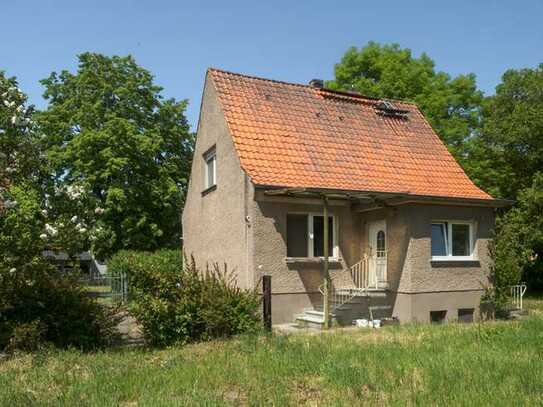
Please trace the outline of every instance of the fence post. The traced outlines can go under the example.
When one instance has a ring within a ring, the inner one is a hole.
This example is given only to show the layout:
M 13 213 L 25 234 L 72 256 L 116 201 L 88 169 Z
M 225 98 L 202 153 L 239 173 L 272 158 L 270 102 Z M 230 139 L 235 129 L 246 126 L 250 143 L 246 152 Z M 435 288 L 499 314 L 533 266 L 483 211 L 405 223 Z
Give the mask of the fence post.
M 264 326 L 266 330 L 271 332 L 272 322 L 271 299 L 271 292 L 272 294 L 271 285 L 271 276 L 267 275 L 262 276 L 263 292 L 263 316 Z

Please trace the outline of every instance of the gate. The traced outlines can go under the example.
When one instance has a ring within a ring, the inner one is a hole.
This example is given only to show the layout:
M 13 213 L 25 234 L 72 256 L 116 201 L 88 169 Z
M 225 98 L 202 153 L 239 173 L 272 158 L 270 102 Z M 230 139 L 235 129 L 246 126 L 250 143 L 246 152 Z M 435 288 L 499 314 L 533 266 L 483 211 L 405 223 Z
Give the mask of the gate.
M 80 279 L 80 284 L 84 287 L 87 294 L 91 297 L 96 298 L 99 302 L 110 305 L 115 305 L 126 304 L 128 297 L 128 281 L 126 275 L 123 274 L 118 276 L 104 275 L 97 275 L 84 277 Z

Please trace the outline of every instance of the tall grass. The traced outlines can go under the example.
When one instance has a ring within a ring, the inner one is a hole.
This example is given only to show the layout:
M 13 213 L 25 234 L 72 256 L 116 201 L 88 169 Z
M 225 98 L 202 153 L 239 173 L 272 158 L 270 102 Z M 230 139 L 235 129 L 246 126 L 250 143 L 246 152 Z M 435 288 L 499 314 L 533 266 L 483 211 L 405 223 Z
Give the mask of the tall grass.
M 535 316 L 521 322 L 502 322 L 467 325 L 389 327 L 372 331 L 350 330 L 328 334 L 275 337 L 248 336 L 229 341 L 207 343 L 157 351 L 138 349 L 89 353 L 70 351 L 20 355 L 0 364 L 0 405 L 146 405 L 346 405 L 522 405 L 543 403 L 543 318 Z

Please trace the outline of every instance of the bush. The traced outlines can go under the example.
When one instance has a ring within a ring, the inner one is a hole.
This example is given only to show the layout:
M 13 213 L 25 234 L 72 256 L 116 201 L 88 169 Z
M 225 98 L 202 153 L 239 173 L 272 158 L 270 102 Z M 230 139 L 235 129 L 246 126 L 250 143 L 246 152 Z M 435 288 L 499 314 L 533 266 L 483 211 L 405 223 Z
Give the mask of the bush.
M 0 349 L 13 349 L 31 350 L 37 348 L 42 343 L 48 343 L 64 348 L 72 346 L 86 350 L 109 345 L 116 337 L 116 326 L 118 321 L 115 316 L 116 310 L 102 306 L 88 296 L 84 290 L 78 283 L 78 276 L 74 274 L 63 274 L 43 259 L 37 258 L 21 267 L 8 269 L 5 265 L 0 264 Z
M 221 270 L 217 265 L 202 272 L 198 270 L 193 260 L 184 264 L 181 252 L 173 250 L 164 250 L 153 253 L 123 251 L 114 256 L 107 265 L 113 274 L 126 273 L 129 281 L 130 310 L 143 326 L 144 333 L 149 343 L 160 346 L 219 338 L 255 331 L 260 327 L 260 319 L 258 311 L 259 297 L 257 293 L 236 287 L 233 273 L 228 271 L 226 266 Z

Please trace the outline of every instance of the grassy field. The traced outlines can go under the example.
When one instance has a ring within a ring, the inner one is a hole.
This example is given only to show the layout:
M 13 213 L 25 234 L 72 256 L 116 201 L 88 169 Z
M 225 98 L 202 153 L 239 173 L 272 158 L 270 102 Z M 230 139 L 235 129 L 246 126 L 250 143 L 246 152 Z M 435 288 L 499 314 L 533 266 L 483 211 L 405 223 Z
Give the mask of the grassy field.
M 229 341 L 200 344 L 162 350 L 128 349 L 87 354 L 71 351 L 19 355 L 0 364 L 0 406 L 52 405 L 104 406 L 193 405 L 372 405 L 543 405 L 543 314 L 540 300 L 531 299 L 526 302 L 534 315 L 520 322 L 495 322 L 467 325 L 389 327 L 374 331 L 352 329 L 331 333 L 282 337 L 244 337 Z

